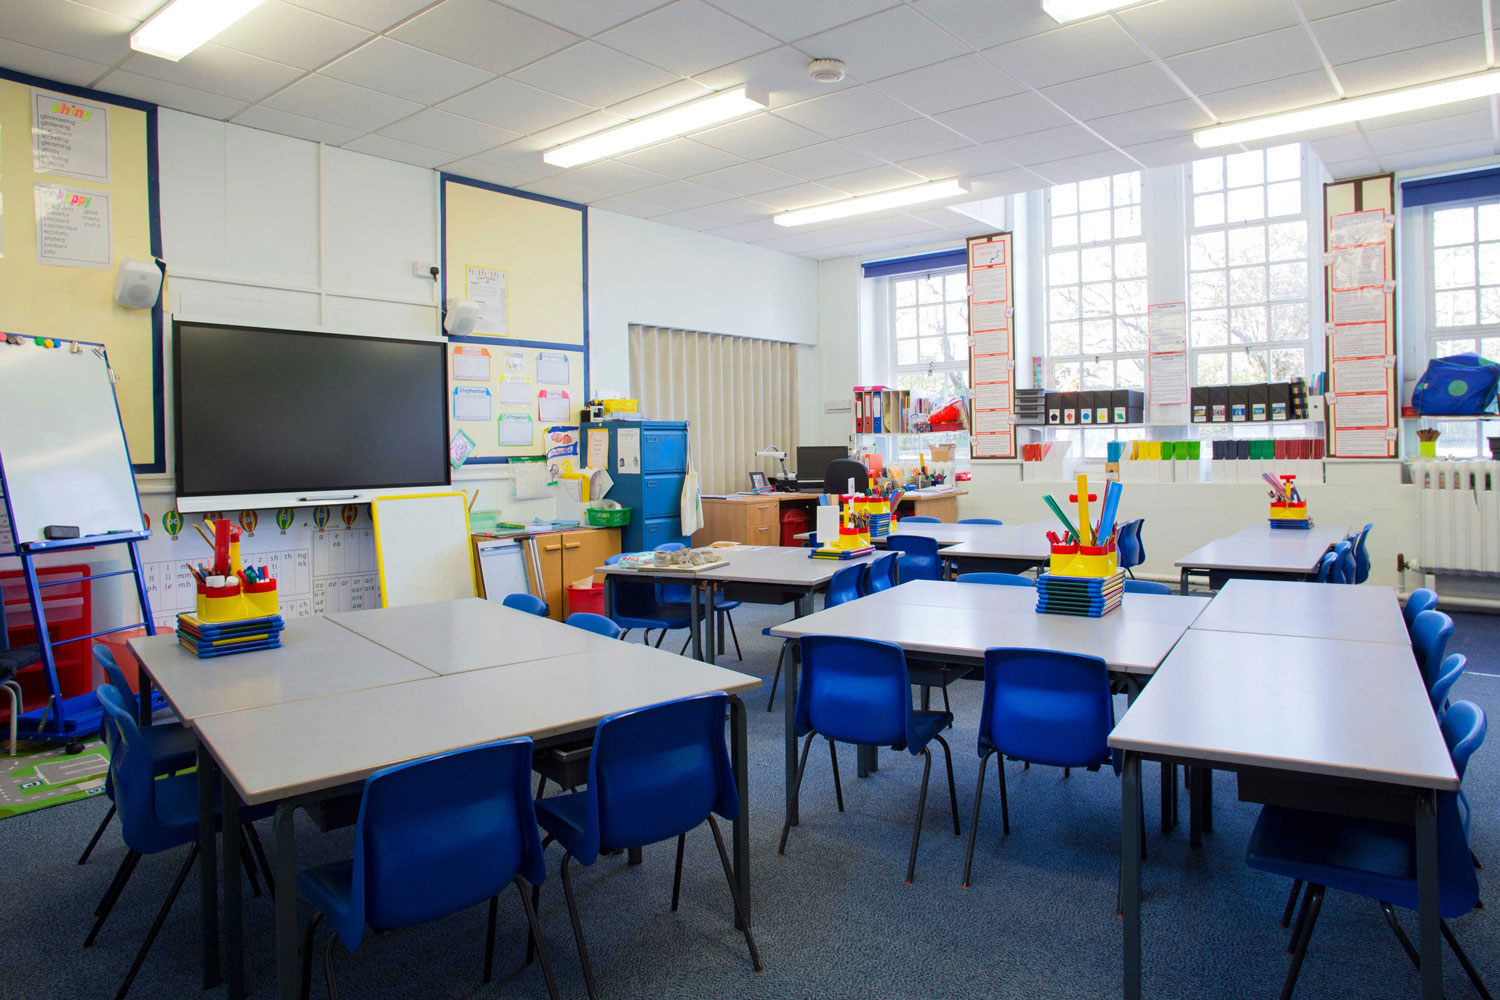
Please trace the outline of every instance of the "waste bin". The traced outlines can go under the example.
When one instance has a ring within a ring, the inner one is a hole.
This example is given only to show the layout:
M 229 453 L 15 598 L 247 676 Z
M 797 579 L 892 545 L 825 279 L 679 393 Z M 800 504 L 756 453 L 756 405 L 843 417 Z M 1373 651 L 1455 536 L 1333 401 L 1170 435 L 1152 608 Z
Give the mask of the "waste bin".
M 809 530 L 810 519 L 806 511 L 790 507 L 783 510 L 781 517 L 781 545 L 787 547 L 799 547 L 804 543 L 794 536 Z
M 605 615 L 604 584 L 596 583 L 589 577 L 574 582 L 567 587 L 567 599 L 566 606 L 568 614 L 587 612 L 601 615 Z

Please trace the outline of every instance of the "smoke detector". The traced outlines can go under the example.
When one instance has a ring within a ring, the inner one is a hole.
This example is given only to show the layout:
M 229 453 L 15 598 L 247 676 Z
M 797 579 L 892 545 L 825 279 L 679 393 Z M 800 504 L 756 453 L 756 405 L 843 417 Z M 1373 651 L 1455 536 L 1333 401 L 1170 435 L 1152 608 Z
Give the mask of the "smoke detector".
M 814 81 L 825 84 L 840 82 L 845 76 L 845 64 L 842 60 L 829 58 L 813 59 L 807 66 L 807 73 Z

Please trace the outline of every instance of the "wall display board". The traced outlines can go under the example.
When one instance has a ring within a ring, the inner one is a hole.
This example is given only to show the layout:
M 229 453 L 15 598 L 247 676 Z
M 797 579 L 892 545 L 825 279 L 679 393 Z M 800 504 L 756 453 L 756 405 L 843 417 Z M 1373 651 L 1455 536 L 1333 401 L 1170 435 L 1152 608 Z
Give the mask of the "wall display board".
M 967 240 L 967 269 L 969 292 L 969 348 L 971 403 L 971 455 L 976 458 L 1015 458 L 1014 371 L 1014 313 L 1013 234 L 1004 232 Z
M 1396 456 L 1399 401 L 1396 362 L 1395 203 L 1393 174 L 1385 174 L 1324 185 L 1325 231 L 1326 362 L 1329 375 L 1328 404 L 1329 453 L 1332 458 L 1385 458 Z
M 1187 319 L 1186 302 L 1148 304 L 1148 395 L 1150 405 L 1169 405 L 1186 404 L 1189 400 L 1189 384 L 1187 358 Z
M 588 399 L 587 250 L 586 207 L 446 174 L 442 178 L 443 299 L 468 298 L 479 304 L 479 320 L 471 336 L 450 337 L 448 400 L 453 431 L 461 430 L 475 442 L 466 462 L 484 464 L 545 455 L 547 428 L 561 426 L 578 427 L 578 413 Z
M 162 308 L 128 309 L 113 302 L 114 271 L 123 257 L 147 260 L 160 256 L 155 106 L 0 70 L 0 295 L 0 331 L 30 337 L 82 339 L 103 343 L 116 376 L 120 415 L 136 472 L 164 472 Z

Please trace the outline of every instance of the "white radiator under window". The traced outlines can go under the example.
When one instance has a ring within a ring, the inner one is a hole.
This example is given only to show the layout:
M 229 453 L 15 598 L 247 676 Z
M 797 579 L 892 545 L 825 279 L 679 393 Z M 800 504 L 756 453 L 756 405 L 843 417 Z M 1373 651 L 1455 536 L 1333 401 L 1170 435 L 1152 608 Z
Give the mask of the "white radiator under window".
M 1443 462 L 1417 461 L 1411 463 L 1413 481 L 1419 490 L 1420 547 L 1419 567 L 1427 573 L 1500 574 L 1500 462 L 1488 461 Z

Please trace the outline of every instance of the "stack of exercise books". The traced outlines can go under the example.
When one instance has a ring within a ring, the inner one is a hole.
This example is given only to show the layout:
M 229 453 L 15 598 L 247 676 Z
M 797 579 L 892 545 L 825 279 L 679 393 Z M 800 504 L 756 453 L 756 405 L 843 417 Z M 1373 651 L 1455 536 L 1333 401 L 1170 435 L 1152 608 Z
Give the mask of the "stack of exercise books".
M 184 613 L 178 615 L 177 635 L 180 643 L 200 658 L 210 658 L 263 649 L 280 648 L 280 634 L 284 627 L 284 620 L 280 614 L 250 619 L 225 622 L 205 622 L 192 614 Z
M 1121 604 L 1125 574 L 1121 571 L 1107 577 L 1067 577 L 1045 574 L 1039 577 L 1036 584 L 1038 598 L 1036 610 L 1040 613 L 1101 617 L 1117 609 Z
M 874 552 L 873 546 L 862 546 L 864 547 L 844 549 L 829 547 L 818 547 L 810 549 L 809 558 L 840 560 L 846 560 Z

